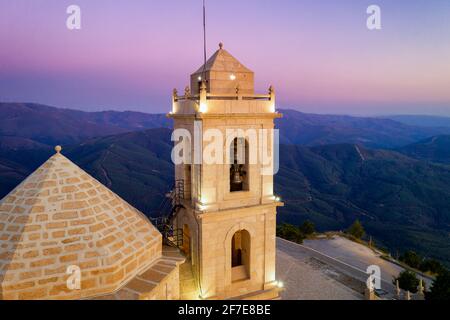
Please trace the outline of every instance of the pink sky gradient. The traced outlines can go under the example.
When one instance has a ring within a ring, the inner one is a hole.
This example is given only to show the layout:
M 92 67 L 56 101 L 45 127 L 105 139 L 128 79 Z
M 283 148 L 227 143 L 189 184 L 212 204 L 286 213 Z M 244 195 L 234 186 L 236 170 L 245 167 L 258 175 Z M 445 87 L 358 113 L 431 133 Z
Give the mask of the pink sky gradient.
M 258 90 L 265 91 L 272 83 L 277 90 L 279 107 L 319 113 L 382 114 L 409 113 L 450 115 L 450 0 L 375 1 L 355 0 L 244 0 L 208 0 L 208 54 L 212 54 L 221 40 L 225 43 L 225 48 L 248 67 L 255 71 Z M 170 109 L 170 94 L 173 87 L 183 90 L 188 81 L 188 75 L 202 64 L 201 0 L 134 1 L 80 0 L 50 0 L 44 1 L 22 0 L 5 0 L 0 3 L 0 101 L 34 102 L 86 110 L 136 110 L 148 112 L 164 112 Z M 69 4 L 78 4 L 82 10 L 82 31 L 70 31 L 65 27 L 66 9 Z M 366 27 L 366 7 L 375 2 L 382 8 L 382 31 L 369 31 Z

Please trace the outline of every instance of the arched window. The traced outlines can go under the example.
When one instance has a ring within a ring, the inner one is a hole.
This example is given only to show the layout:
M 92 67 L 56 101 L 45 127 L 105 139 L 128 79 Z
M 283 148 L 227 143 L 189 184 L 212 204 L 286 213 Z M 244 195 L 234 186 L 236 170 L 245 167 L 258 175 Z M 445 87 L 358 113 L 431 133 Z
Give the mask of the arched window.
M 231 144 L 230 149 L 230 192 L 249 191 L 249 172 L 248 168 L 249 158 L 249 146 L 247 140 L 243 138 L 235 138 Z
M 238 231 L 233 235 L 231 249 L 232 277 L 232 281 L 238 281 L 248 279 L 250 274 L 250 235 L 247 230 Z

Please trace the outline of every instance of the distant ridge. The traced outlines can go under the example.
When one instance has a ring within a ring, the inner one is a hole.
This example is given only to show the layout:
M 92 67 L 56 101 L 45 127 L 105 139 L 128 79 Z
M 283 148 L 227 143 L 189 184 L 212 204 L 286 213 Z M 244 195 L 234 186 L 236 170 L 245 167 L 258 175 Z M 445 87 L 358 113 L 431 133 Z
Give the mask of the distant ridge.
M 70 144 L 77 143 L 85 139 L 102 136 L 112 135 L 125 132 L 160 127 L 170 127 L 170 120 L 166 118 L 164 114 L 148 114 L 136 112 L 118 112 L 114 111 L 92 112 L 86 112 L 68 109 L 64 109 L 37 104 L 29 103 L 0 103 L 0 136 L 11 136 L 34 140 L 36 142 L 53 146 L 57 144 Z
M 362 145 L 373 148 L 397 148 L 409 144 L 437 135 L 450 134 L 450 128 L 430 128 L 414 126 L 405 124 L 389 119 L 350 116 L 342 115 L 323 115 L 304 113 L 293 110 L 279 110 L 285 116 L 281 119 L 277 120 L 277 124 L 280 131 L 281 139 L 281 143 L 288 144 L 309 145 L 307 146 L 347 143 L 353 143 Z
M 450 135 L 442 135 L 429 138 L 419 142 L 408 145 L 398 149 L 398 151 L 403 153 L 409 156 L 417 159 L 439 163 L 448 164 L 450 165 Z
M 419 115 L 396 115 L 392 116 L 387 116 L 382 118 L 390 119 L 409 125 L 427 127 L 450 127 L 450 117 L 441 116 Z
M 52 107 L 44 105 L 29 103 L 0 103 L 0 136 L 24 138 L 20 143 L 30 145 L 34 142 L 51 146 L 59 144 L 66 145 L 75 144 L 87 139 L 129 132 L 155 128 L 172 128 L 172 122 L 163 114 L 149 114 L 140 112 L 128 111 L 120 112 L 116 111 L 88 112 Z M 277 121 L 277 126 L 280 130 L 280 139 L 282 144 L 293 144 L 310 146 L 345 143 L 353 143 L 374 148 L 398 148 L 433 136 L 450 134 L 450 128 L 429 128 L 406 125 L 390 119 L 386 119 L 337 115 L 323 115 L 303 113 L 295 110 L 281 109 L 284 117 Z M 13 145 L 17 145 L 20 141 L 10 141 Z

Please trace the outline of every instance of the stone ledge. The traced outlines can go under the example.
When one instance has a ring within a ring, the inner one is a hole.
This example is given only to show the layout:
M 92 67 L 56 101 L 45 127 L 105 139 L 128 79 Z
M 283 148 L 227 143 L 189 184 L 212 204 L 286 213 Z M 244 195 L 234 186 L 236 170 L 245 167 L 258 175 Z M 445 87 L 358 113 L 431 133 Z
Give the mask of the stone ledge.
M 173 273 L 178 271 L 181 264 L 185 262 L 185 258 L 180 253 L 178 249 L 164 246 L 162 252 L 162 257 L 156 260 L 150 267 L 139 274 L 117 291 L 111 294 L 88 298 L 91 300 L 139 300 L 144 299 L 152 295 L 152 293 L 160 284 L 168 279 Z

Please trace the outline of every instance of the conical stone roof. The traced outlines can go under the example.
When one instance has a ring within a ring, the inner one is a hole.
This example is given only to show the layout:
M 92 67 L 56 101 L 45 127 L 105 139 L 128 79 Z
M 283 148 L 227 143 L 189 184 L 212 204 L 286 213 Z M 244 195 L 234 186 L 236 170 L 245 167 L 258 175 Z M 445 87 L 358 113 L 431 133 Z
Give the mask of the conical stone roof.
M 161 235 L 146 217 L 62 155 L 58 152 L 40 167 L 0 202 L 0 299 L 63 299 L 86 298 L 114 292 L 161 257 L 162 245 Z M 78 267 L 81 272 L 81 289 L 73 289 L 74 276 Z M 68 286 L 69 277 L 73 283 Z

